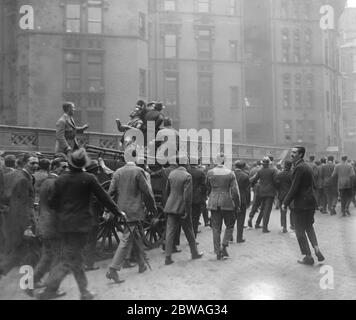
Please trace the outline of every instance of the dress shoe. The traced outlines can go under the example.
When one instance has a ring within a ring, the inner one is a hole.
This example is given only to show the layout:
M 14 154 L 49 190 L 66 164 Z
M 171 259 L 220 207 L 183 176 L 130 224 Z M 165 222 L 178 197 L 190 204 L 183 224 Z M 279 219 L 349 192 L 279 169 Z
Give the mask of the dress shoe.
M 259 225 L 255 225 L 255 229 L 260 229 L 263 228 Z
M 174 263 L 174 262 L 171 257 L 166 257 L 165 260 L 165 265 L 170 265 Z
M 125 269 L 131 268 L 135 267 L 135 265 L 130 263 L 130 262 L 129 260 L 125 260 L 122 267 Z
M 222 260 L 222 255 L 220 251 L 217 255 L 217 260 Z
M 197 253 L 193 255 L 192 256 L 193 261 L 194 260 L 199 259 L 203 257 L 203 253 L 201 252 L 202 253 Z
M 143 273 L 147 270 L 147 266 L 145 265 L 143 265 L 139 267 L 139 273 Z
M 35 294 L 36 299 L 41 300 L 49 300 L 58 298 L 63 296 L 66 295 L 66 292 L 61 290 L 53 291 L 46 288 L 46 289 L 36 293 Z
M 287 228 L 283 228 L 282 231 L 282 233 L 287 233 L 288 232 Z
M 227 257 L 229 257 L 229 255 L 226 248 L 228 247 L 224 246 L 223 246 L 221 250 L 221 252 L 222 258 Z
M 120 281 L 119 276 L 116 270 L 112 268 L 109 268 L 109 271 L 107 271 L 106 276 L 106 278 L 110 280 L 114 280 L 114 282 L 118 284 L 123 282 L 126 280 L 121 280 Z
M 178 249 L 175 245 L 172 250 L 172 253 L 178 253 L 182 251 L 183 250 Z
M 248 221 L 248 226 L 249 228 L 253 228 L 252 221 L 251 217 Z
M 319 262 L 321 262 L 325 260 L 325 258 L 322 254 L 320 250 L 316 250 L 315 253 L 315 254 L 317 257 Z
M 291 225 L 289 228 L 291 230 L 295 230 L 295 227 Z
M 268 233 L 271 232 L 267 229 L 265 229 L 261 232 L 264 233 Z
M 85 290 L 85 291 L 81 293 L 80 300 L 93 300 L 95 297 L 96 295 L 97 294 L 88 290 Z
M 243 243 L 247 240 L 243 239 L 239 239 L 235 242 L 239 243 Z
M 311 257 L 304 257 L 303 260 L 298 260 L 298 263 L 306 265 L 313 265 L 314 263 L 314 259 Z
M 346 210 L 346 214 L 349 216 L 351 216 L 351 214 L 349 210 Z

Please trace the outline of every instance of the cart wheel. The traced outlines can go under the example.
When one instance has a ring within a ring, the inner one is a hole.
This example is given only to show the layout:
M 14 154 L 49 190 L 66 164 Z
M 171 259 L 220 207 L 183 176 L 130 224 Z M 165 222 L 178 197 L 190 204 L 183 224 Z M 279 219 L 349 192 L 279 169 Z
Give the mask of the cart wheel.
M 142 224 L 142 228 L 141 232 L 143 236 L 143 241 L 146 247 L 150 249 L 159 247 L 162 243 L 164 239 L 166 226 L 166 219 L 165 215 L 161 206 L 157 206 L 157 214 L 147 213 L 146 217 Z

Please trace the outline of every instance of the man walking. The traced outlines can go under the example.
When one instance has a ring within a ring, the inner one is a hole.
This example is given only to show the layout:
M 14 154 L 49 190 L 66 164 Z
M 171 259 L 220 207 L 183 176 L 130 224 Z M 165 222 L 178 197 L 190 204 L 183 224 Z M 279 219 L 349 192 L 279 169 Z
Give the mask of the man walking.
M 347 163 L 347 156 L 343 156 L 340 163 L 336 165 L 333 172 L 332 177 L 337 179 L 337 184 L 341 200 L 341 212 L 343 217 L 347 215 L 351 216 L 349 209 L 352 197 L 352 180 L 355 175 L 354 169 L 351 164 Z
M 192 194 L 193 192 L 192 201 L 192 221 L 193 229 L 195 237 L 197 237 L 199 221 L 201 214 L 201 209 L 203 205 L 206 200 L 206 176 L 203 170 L 198 167 L 198 158 L 190 157 L 190 167 L 188 171 L 192 177 L 193 189 Z
M 277 174 L 275 182 L 276 188 L 278 192 L 278 199 L 280 204 L 282 204 L 286 196 L 289 191 L 292 184 L 292 173 L 291 169 L 292 167 L 292 163 L 288 160 L 284 162 L 284 170 L 281 172 Z M 287 227 L 287 211 L 284 211 L 280 205 L 281 221 L 282 230 L 283 234 L 288 232 Z M 290 217 L 291 225 L 293 225 L 292 209 L 290 207 Z
M 245 173 L 244 170 L 246 167 L 246 163 L 242 161 L 236 161 L 235 164 L 235 171 L 234 171 L 239 189 L 240 199 L 240 210 L 236 213 L 237 215 L 236 220 L 237 232 L 236 243 L 242 243 L 246 241 L 243 237 L 244 224 L 246 215 L 246 211 L 250 204 L 250 182 L 248 174 Z
M 217 154 L 217 166 L 209 171 L 207 175 L 207 192 L 209 197 L 208 204 L 208 209 L 211 210 L 211 224 L 213 235 L 214 250 L 217 256 L 217 260 L 220 260 L 229 256 L 227 249 L 229 240 L 232 238 L 235 221 L 235 212 L 240 211 L 240 195 L 235 175 L 231 170 L 224 166 L 225 159 L 224 154 Z M 223 220 L 226 227 L 221 247 L 221 231 Z
M 89 207 L 91 195 L 94 194 L 101 203 L 109 210 L 117 216 L 121 215 L 115 204 L 101 186 L 95 176 L 82 170 L 89 163 L 89 159 L 84 149 L 80 149 L 70 154 L 68 158 L 69 172 L 63 174 L 55 180 L 53 191 L 49 200 L 49 205 L 56 213 L 61 241 L 61 253 L 60 262 L 50 272 L 45 290 L 35 295 L 39 299 L 52 299 L 57 297 L 57 291 L 61 283 L 69 272 L 72 272 L 79 288 L 81 300 L 90 300 L 94 298 L 94 294 L 87 289 L 88 283 L 83 264 L 83 251 L 88 239 L 88 235 L 92 228 L 93 222 L 93 217 Z
M 308 238 L 314 249 L 319 262 L 325 259 L 318 246 L 317 238 L 313 227 L 316 204 L 315 193 L 315 184 L 312 169 L 304 162 L 305 148 L 301 146 L 292 147 L 291 154 L 291 160 L 294 166 L 294 169 L 292 179 L 292 185 L 288 193 L 283 202 L 283 210 L 286 210 L 293 200 L 294 204 L 294 211 L 295 231 L 301 252 L 305 257 L 297 262 L 307 265 L 314 265 L 314 260 L 311 254 L 310 248 L 308 242 Z
M 117 271 L 120 271 L 131 249 L 136 253 L 139 269 L 139 273 L 145 272 L 147 268 L 145 263 L 144 248 L 140 232 L 140 225 L 145 218 L 144 203 L 153 213 L 157 210 L 153 193 L 147 180 L 144 170 L 136 165 L 134 162 L 127 162 L 126 165 L 118 169 L 114 174 L 110 184 L 109 193 L 117 203 L 119 210 L 125 212 L 127 219 L 122 238 L 107 272 L 106 277 L 112 280 L 116 283 L 122 282 L 119 278 Z
M 276 196 L 276 190 L 274 184 L 277 173 L 276 169 L 270 167 L 271 162 L 268 157 L 264 157 L 262 161 L 263 168 L 256 173 L 255 176 L 250 179 L 251 184 L 254 185 L 258 180 L 260 185 L 260 189 L 259 191 L 261 199 L 261 209 L 263 221 L 263 227 L 262 232 L 265 233 L 271 232 L 268 229 L 268 225 L 271 212 L 275 196 Z M 259 215 L 255 225 L 259 226 L 261 219 Z
M 166 232 L 165 264 L 168 265 L 174 263 L 171 257 L 174 241 L 180 224 L 189 243 L 192 259 L 200 259 L 203 254 L 198 252 L 197 245 L 195 239 L 192 223 L 192 194 L 193 188 L 192 177 L 188 172 L 184 163 L 187 160 L 186 157 L 177 157 L 178 167 L 169 174 L 166 190 L 167 200 L 164 208 L 164 212 L 167 213 L 167 234 Z
M 315 182 L 316 184 L 316 196 L 317 204 L 319 209 L 322 214 L 326 214 L 327 213 L 326 208 L 327 205 L 326 196 L 323 184 L 322 167 L 326 164 L 326 160 L 327 159 L 323 158 L 319 161 L 321 162 L 316 162 L 317 166 L 317 170 Z
M 78 142 L 76 138 L 76 133 L 82 133 L 89 127 L 87 124 L 82 127 L 77 127 L 74 121 L 73 117 L 75 110 L 75 106 L 73 102 L 67 102 L 63 104 L 63 109 L 64 113 L 59 119 L 56 124 L 56 135 L 55 154 L 61 153 L 66 154 L 75 150 L 79 148 Z
M 338 194 L 337 189 L 337 185 L 335 180 L 332 176 L 335 166 L 334 161 L 334 157 L 332 156 L 328 156 L 327 161 L 327 163 L 323 166 L 322 167 L 321 172 L 323 180 L 323 185 L 326 197 L 328 208 L 331 215 L 336 215 L 336 211 L 335 209 L 337 202 Z

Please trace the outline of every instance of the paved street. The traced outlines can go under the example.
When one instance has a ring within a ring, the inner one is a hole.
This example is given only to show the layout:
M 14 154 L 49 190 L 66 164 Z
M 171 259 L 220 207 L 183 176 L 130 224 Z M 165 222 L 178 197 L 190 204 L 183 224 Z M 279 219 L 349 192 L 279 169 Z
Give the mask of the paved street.
M 326 258 L 324 264 L 317 264 L 311 267 L 295 263 L 300 256 L 294 233 L 281 234 L 279 224 L 279 210 L 272 211 L 270 226 L 271 233 L 264 234 L 259 230 L 245 229 L 245 237 L 247 241 L 243 244 L 232 243 L 228 249 L 231 258 L 225 261 L 217 261 L 212 249 L 212 233 L 209 227 L 199 226 L 202 232 L 198 234 L 199 249 L 205 252 L 203 259 L 194 261 L 190 260 L 189 248 L 183 235 L 182 246 L 183 252 L 173 255 L 174 265 L 164 266 L 164 255 L 160 248 L 148 252 L 152 270 L 140 275 L 137 268 L 121 271 L 120 276 L 127 281 L 119 285 L 110 283 L 105 277 L 105 270 L 110 260 L 100 262 L 100 270 L 88 273 L 90 289 L 98 293 L 97 299 L 127 299 L 131 300 L 148 299 L 202 299 L 356 299 L 356 209 L 352 207 L 352 217 L 345 217 L 316 214 L 316 230 L 321 250 Z M 19 288 L 20 275 L 16 269 L 0 281 L 0 299 L 29 299 Z M 321 289 L 319 282 L 323 276 L 320 272 L 323 265 L 331 266 L 334 273 L 334 289 Z M 78 299 L 79 294 L 72 274 L 62 283 L 62 288 L 67 291 L 66 299 Z

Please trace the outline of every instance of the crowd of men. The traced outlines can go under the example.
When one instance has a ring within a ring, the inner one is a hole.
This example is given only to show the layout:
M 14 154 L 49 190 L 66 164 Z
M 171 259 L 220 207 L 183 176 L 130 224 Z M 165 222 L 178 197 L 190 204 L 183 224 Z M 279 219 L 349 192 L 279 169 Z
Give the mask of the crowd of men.
M 88 290 L 86 271 L 95 270 L 95 254 L 100 216 L 107 221 L 120 218 L 124 226 L 119 245 L 106 273 L 108 279 L 120 284 L 119 270 L 132 267 L 131 260 L 134 255 L 140 273 L 144 273 L 149 265 L 142 238 L 141 226 L 147 212 L 156 213 L 157 208 L 149 175 L 144 165 L 129 161 L 114 172 L 109 172 L 102 160 L 90 160 L 84 149 L 79 149 L 75 138 L 76 128 L 72 115 L 75 108 L 73 104 L 65 104 L 63 108 L 65 113 L 57 123 L 56 155 L 54 159 L 47 159 L 36 154 L 6 155 L 0 165 L 0 275 L 5 275 L 13 268 L 21 264 L 28 248 L 24 244 L 24 236 L 41 238 L 41 256 L 34 269 L 34 287 L 25 291 L 30 295 L 42 299 L 52 299 L 66 294 L 60 288 L 60 284 L 69 272 L 73 273 L 83 300 L 93 299 L 95 294 Z M 174 263 L 172 255 L 179 252 L 180 235 L 182 228 L 188 241 L 192 259 L 202 259 L 203 253 L 198 250 L 198 226 L 202 214 L 206 226 L 212 226 L 212 243 L 217 260 L 226 260 L 229 256 L 227 249 L 230 242 L 234 240 L 234 230 L 236 225 L 236 243 L 245 243 L 244 233 L 246 212 L 252 203 L 247 224 L 252 229 L 254 216 L 258 213 L 254 227 L 268 233 L 269 218 L 274 205 L 280 208 L 282 233 L 287 233 L 287 211 L 290 210 L 290 228 L 295 232 L 303 259 L 297 262 L 307 265 L 314 264 L 308 239 L 319 262 L 325 259 L 320 250 L 313 225 L 315 210 L 336 215 L 336 204 L 339 196 L 341 203 L 341 216 L 349 216 L 351 202 L 355 203 L 355 168 L 345 155 L 338 164 L 332 156 L 317 161 L 311 156 L 308 162 L 304 161 L 305 147 L 296 146 L 291 149 L 291 161 L 287 160 L 280 164 L 275 163 L 273 157 L 267 156 L 250 167 L 245 161 L 235 161 L 233 171 L 225 166 L 225 156 L 221 153 L 216 156 L 215 165 L 210 168 L 201 167 L 197 158 L 173 157 L 168 165 L 159 171 L 164 181 L 162 201 L 167 219 L 164 245 L 166 266 Z M 110 191 L 105 192 L 98 180 L 99 168 L 111 174 Z M 222 238 L 222 225 L 226 230 Z M 42 281 L 47 273 L 46 281 Z

